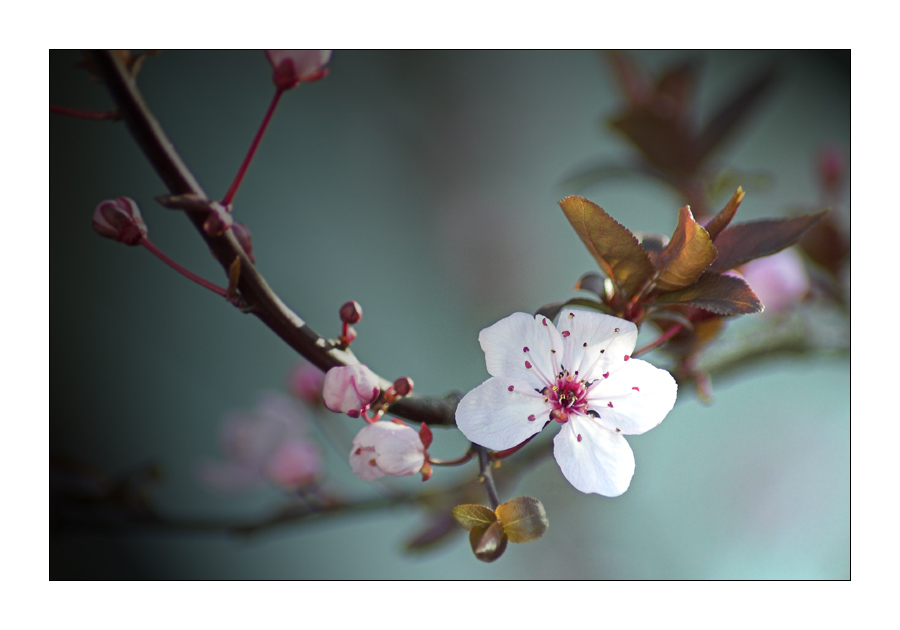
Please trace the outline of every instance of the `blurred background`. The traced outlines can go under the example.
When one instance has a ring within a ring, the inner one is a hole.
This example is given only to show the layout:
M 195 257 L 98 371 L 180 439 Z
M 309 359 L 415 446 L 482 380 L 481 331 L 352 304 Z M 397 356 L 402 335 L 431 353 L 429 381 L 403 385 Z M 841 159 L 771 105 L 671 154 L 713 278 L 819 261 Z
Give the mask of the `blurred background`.
M 329 77 L 285 94 L 234 203 L 234 216 L 251 229 L 257 266 L 275 291 L 322 336 L 337 337 L 339 305 L 353 298 L 365 309 L 353 350 L 386 379 L 409 375 L 422 395 L 467 391 L 487 378 L 477 333 L 503 316 L 574 296 L 572 288 L 582 274 L 597 268 L 556 204 L 566 194 L 584 194 L 632 230 L 672 233 L 682 198 L 657 180 L 635 176 L 573 181 L 596 163 L 627 163 L 636 152 L 605 123 L 624 106 L 608 60 L 595 52 L 335 52 Z M 426 526 L 426 515 L 410 507 L 330 517 L 244 536 L 175 528 L 95 528 L 53 522 L 55 495 L 51 494 L 50 579 L 848 579 L 850 574 L 849 358 L 796 358 L 770 362 L 712 385 L 713 403 L 704 406 L 688 388 L 659 428 L 630 440 L 638 466 L 629 491 L 615 499 L 578 493 L 565 481 L 551 457 L 518 479 L 503 498 L 529 494 L 544 502 L 550 529 L 538 542 L 511 546 L 490 566 L 474 559 L 462 530 L 434 548 L 410 554 L 403 547 Z M 154 244 L 187 268 L 224 286 L 225 276 L 188 220 L 153 201 L 166 191 L 122 124 L 50 116 L 51 210 L 51 456 L 61 488 L 84 480 L 76 470 L 117 477 L 150 467 L 160 475 L 147 485 L 148 498 L 161 514 L 222 521 L 260 520 L 285 501 L 274 487 L 243 495 L 214 492 L 199 481 L 202 462 L 221 459 L 220 427 L 228 413 L 253 409 L 264 392 L 281 391 L 299 357 L 253 316 L 244 315 L 167 268 L 144 250 L 99 238 L 91 228 L 91 213 L 101 200 L 128 195 L 140 204 Z M 734 185 L 711 202 L 716 211 L 739 183 L 747 193 L 736 222 L 822 208 L 817 160 L 825 147 L 841 155 L 850 174 L 850 52 L 649 52 L 631 54 L 653 75 L 688 58 L 698 60 L 697 111 L 701 120 L 757 73 L 775 66 L 778 79 L 716 159 L 737 175 Z M 262 52 L 167 51 L 146 60 L 138 80 L 143 94 L 175 146 L 211 197 L 221 197 L 232 181 L 272 96 L 271 68 Z M 370 484 L 353 477 L 345 460 L 359 422 L 324 411 L 313 434 L 328 464 L 323 484 L 348 497 L 373 497 L 384 488 L 418 490 L 419 477 Z M 114 107 L 104 87 L 79 66 L 79 52 L 50 52 L 50 104 L 100 110 Z M 722 340 L 780 325 L 770 312 L 732 322 Z M 454 458 L 466 448 L 457 432 L 436 429 L 432 456 Z M 803 316 L 833 336 L 847 335 L 846 321 L 813 307 Z M 473 465 L 437 470 L 429 484 L 448 484 L 477 474 Z M 849 197 L 844 194 L 839 212 L 849 230 Z M 654 352 L 645 358 L 665 367 L 666 356 Z

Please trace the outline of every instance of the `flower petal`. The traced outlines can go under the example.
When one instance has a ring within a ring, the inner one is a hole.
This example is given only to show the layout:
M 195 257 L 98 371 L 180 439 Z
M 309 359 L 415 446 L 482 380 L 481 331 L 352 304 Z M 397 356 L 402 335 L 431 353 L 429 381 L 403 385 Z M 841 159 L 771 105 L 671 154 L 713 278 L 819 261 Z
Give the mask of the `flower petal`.
M 610 497 L 619 496 L 627 490 L 634 472 L 635 464 L 632 450 L 623 436 L 608 430 L 592 418 L 573 415 L 554 439 L 554 456 L 564 476 L 578 490 L 585 493 L 595 493 Z
M 645 361 L 632 359 L 605 379 L 594 386 L 588 396 L 589 406 L 599 414 L 599 422 L 612 432 L 618 430 L 623 434 L 641 434 L 657 426 L 674 406 L 677 394 L 677 385 L 673 377 L 665 370 L 656 367 Z
M 570 308 L 560 311 L 558 327 L 560 331 L 568 331 L 572 334 L 568 338 L 572 343 L 570 371 L 579 370 L 581 375 L 589 377 L 611 371 L 620 365 L 634 350 L 638 336 L 637 326 L 629 321 L 594 311 Z
M 470 441 L 494 450 L 502 450 L 516 446 L 540 431 L 547 420 L 550 406 L 543 402 L 543 397 L 535 392 L 528 381 L 511 378 L 493 377 L 471 391 L 460 402 L 456 412 L 457 426 Z M 529 420 L 530 415 L 536 419 Z
M 479 341 L 484 352 L 487 370 L 492 376 L 517 378 L 526 380 L 536 387 L 541 384 L 547 384 L 541 379 L 540 372 L 551 378 L 556 372 L 551 357 L 551 349 L 562 350 L 562 339 L 551 321 L 539 315 L 535 317 L 524 313 L 515 313 L 480 331 Z M 526 361 L 533 367 L 527 368 Z
M 377 466 L 388 474 L 396 476 L 404 476 L 416 474 L 422 467 L 425 461 L 425 449 L 417 432 L 408 426 L 385 422 L 387 428 L 392 430 L 392 436 L 381 439 L 375 446 Z
M 380 421 L 362 428 L 353 441 L 353 450 L 351 454 L 351 465 L 358 474 L 354 461 L 355 452 L 362 447 L 364 464 L 369 466 L 369 461 L 374 457 L 377 467 L 385 473 L 396 476 L 405 476 L 417 473 L 425 463 L 425 449 L 417 432 L 408 426 L 386 421 Z M 370 455 L 364 455 L 367 451 Z
M 354 442 L 353 449 L 350 454 L 349 461 L 352 471 L 361 479 L 367 481 L 377 479 L 386 475 L 377 465 L 375 451 L 373 447 L 365 447 L 359 446 Z

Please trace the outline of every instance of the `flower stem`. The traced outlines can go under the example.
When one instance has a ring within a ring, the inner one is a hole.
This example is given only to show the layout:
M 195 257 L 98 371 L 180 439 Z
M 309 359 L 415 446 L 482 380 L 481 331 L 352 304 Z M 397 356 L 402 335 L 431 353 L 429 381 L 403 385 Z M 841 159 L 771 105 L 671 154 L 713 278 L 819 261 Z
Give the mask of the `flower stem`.
M 54 105 L 50 104 L 50 112 L 77 118 L 93 120 L 110 120 L 114 121 L 119 120 L 123 117 L 118 110 L 99 111 L 83 110 Z
M 227 290 L 209 282 L 184 268 L 160 251 L 146 236 L 141 242 L 143 246 L 165 263 L 189 279 L 217 294 L 223 297 L 228 298 Z
M 473 458 L 475 454 L 470 448 L 462 457 L 452 460 L 444 460 L 434 459 L 429 457 L 429 461 L 432 465 L 439 466 L 454 466 L 464 464 Z
M 633 352 L 630 357 L 635 358 L 645 353 L 662 345 L 681 330 L 684 326 L 681 324 L 676 324 L 659 336 L 656 340 Z
M 485 448 L 479 445 L 473 444 L 473 449 L 477 452 L 480 468 L 480 480 L 484 485 L 491 503 L 491 507 L 495 510 L 500 505 L 500 501 L 492 475 L 490 458 Z
M 500 451 L 493 452 L 490 454 L 490 458 L 495 461 L 505 458 L 513 454 L 519 450 L 523 447 L 535 437 L 540 433 L 536 433 L 521 443 L 511 448 Z
M 226 208 L 230 205 L 242 181 L 252 159 L 260 143 L 262 137 L 271 119 L 277 105 L 284 90 L 282 89 L 277 89 L 262 122 L 242 163 L 230 187 L 221 202 Z

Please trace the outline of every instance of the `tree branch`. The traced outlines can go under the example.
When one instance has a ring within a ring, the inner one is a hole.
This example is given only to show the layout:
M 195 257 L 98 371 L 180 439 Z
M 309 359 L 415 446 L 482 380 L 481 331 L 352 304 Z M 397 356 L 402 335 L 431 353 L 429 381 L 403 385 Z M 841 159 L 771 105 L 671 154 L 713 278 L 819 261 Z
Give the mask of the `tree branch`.
M 207 235 L 202 226 L 206 217 L 201 213 L 185 212 L 226 272 L 237 256 L 241 261 L 241 272 L 238 287 L 251 312 L 299 354 L 324 371 L 339 365 L 355 364 L 359 362 L 352 352 L 339 349 L 330 341 L 317 334 L 277 296 L 247 256 L 230 229 L 215 238 Z M 111 51 L 95 51 L 93 55 L 97 69 L 111 93 L 121 115 L 138 144 L 172 195 L 195 195 L 202 200 L 210 200 L 179 155 L 148 107 L 138 89 L 135 79 L 120 58 Z M 452 395 L 442 398 L 428 398 L 412 395 L 396 401 L 387 411 L 396 416 L 431 425 L 455 426 L 455 410 L 459 397 Z M 392 382 L 380 377 L 382 391 L 386 391 Z

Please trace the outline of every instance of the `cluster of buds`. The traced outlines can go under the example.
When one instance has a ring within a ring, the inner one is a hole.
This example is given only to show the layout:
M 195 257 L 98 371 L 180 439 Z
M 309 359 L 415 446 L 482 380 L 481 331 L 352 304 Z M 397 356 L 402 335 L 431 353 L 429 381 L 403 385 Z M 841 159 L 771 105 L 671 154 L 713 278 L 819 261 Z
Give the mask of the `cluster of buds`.
M 342 323 L 342 331 L 338 338 L 339 345 L 342 349 L 346 349 L 356 338 L 357 334 L 352 325 L 361 321 L 362 315 L 362 307 L 357 301 L 349 301 L 342 305 L 339 311 L 340 318 Z
M 380 420 L 390 404 L 412 392 L 414 382 L 408 377 L 400 377 L 382 393 L 379 378 L 365 365 L 355 364 L 333 367 L 326 372 L 322 389 L 322 400 L 328 409 L 337 413 L 344 413 L 353 418 L 363 418 L 366 423 L 354 439 L 350 457 L 350 464 L 355 474 L 364 480 L 372 480 L 386 475 L 406 476 L 421 472 L 424 480 L 430 478 L 432 470 L 427 450 L 432 440 L 432 432 L 423 422 L 418 433 L 400 420 L 386 421 Z M 380 401 L 371 414 L 370 410 L 375 401 Z

